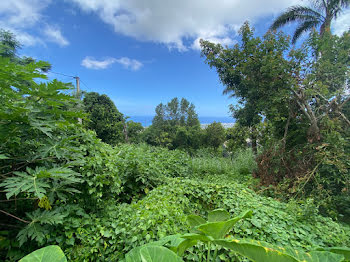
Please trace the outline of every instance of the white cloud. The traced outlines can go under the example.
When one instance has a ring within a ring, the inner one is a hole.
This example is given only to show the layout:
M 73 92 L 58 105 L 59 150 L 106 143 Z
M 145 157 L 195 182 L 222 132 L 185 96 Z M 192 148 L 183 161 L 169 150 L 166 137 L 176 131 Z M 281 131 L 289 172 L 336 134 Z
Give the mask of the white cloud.
M 334 21 L 332 26 L 335 34 L 338 35 L 342 35 L 344 32 L 349 30 L 350 28 L 350 9 L 349 9 L 347 10 L 346 10 Z
M 97 60 L 92 57 L 85 57 L 81 63 L 81 65 L 89 69 L 105 69 L 109 67 L 111 65 L 116 62 L 116 59 L 114 58 L 108 58 L 104 60 Z
M 124 68 L 134 70 L 132 71 L 136 71 L 140 69 L 143 65 L 140 61 L 134 59 L 126 58 L 128 57 L 123 57 L 121 58 L 116 60 L 116 62 L 124 66 Z
M 59 28 L 58 27 L 46 26 L 45 30 L 44 31 L 45 36 L 47 37 L 47 41 L 53 42 L 56 43 L 61 46 L 65 46 L 69 45 L 69 43 L 67 39 L 63 36 Z
M 94 69 L 98 70 L 101 69 L 105 69 L 112 65 L 112 64 L 117 63 L 121 64 L 124 68 L 129 69 L 135 71 L 139 70 L 143 65 L 140 61 L 137 60 L 124 57 L 118 59 L 114 58 L 107 58 L 103 60 L 97 60 L 92 57 L 86 56 L 81 63 L 81 65 L 89 69 Z
M 69 43 L 63 36 L 59 29 L 48 25 L 45 26 L 45 17 L 42 13 L 50 4 L 52 0 L 0 0 L 0 28 L 11 31 L 15 34 L 20 43 L 26 46 L 31 46 L 39 44 L 45 45 L 45 41 L 37 35 L 43 34 L 46 37 L 48 41 L 57 43 L 61 46 L 65 46 Z M 37 32 L 35 34 L 29 33 L 28 30 Z M 40 29 L 44 27 L 44 31 Z
M 130 0 L 126 1 L 122 0 L 67 0 L 75 3 L 85 11 L 97 14 L 104 22 L 113 26 L 116 32 L 128 36 L 144 41 L 151 41 L 165 44 L 172 48 L 176 48 L 180 50 L 186 50 L 189 48 L 199 48 L 198 42 L 200 38 L 204 38 L 225 44 L 231 44 L 235 42 L 232 39 L 236 30 L 245 20 L 256 21 L 263 16 L 278 13 L 291 5 L 302 2 L 299 0 L 215 0 L 161 0 Z
M 33 26 L 42 18 L 41 11 L 47 7 L 51 1 L 49 0 L 4 0 L 0 2 L 0 7 L 1 21 L 6 23 L 9 26 L 20 28 L 24 28 L 28 27 Z

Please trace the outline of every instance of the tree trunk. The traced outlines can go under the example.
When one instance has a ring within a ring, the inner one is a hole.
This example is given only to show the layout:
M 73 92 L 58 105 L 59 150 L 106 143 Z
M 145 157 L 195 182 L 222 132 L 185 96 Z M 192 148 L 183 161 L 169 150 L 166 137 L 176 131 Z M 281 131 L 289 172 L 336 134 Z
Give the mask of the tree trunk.
M 252 127 L 251 130 L 251 136 L 252 150 L 255 156 L 257 155 L 257 136 L 256 132 L 257 132 L 255 127 Z

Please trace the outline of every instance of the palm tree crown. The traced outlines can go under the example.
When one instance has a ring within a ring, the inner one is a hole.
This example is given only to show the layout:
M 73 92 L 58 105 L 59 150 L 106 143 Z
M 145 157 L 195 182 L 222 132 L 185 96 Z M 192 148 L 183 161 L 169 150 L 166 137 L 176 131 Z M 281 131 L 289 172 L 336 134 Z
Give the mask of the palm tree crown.
M 337 18 L 343 8 L 347 8 L 350 4 L 350 0 L 310 0 L 311 4 L 311 7 L 307 7 L 298 5 L 290 7 L 276 19 L 273 23 L 270 28 L 271 30 L 275 30 L 291 22 L 298 22 L 298 25 L 293 36 L 292 42 L 295 43 L 300 36 L 305 32 L 309 31 L 314 28 L 320 27 L 320 31 L 321 37 L 326 31 L 330 31 L 330 28 L 332 20 Z

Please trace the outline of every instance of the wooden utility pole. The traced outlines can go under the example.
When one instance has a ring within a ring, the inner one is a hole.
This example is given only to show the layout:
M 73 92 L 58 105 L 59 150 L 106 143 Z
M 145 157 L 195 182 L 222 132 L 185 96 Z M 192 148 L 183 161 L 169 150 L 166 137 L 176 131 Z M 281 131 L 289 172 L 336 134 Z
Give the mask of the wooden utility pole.
M 80 78 L 77 76 L 73 77 L 76 79 L 76 96 L 79 100 L 80 98 Z M 80 118 L 78 118 L 78 123 L 81 124 L 82 124 L 82 119 Z
M 80 94 L 80 78 L 77 76 L 73 78 L 77 79 L 76 80 L 76 92 L 78 98 Z

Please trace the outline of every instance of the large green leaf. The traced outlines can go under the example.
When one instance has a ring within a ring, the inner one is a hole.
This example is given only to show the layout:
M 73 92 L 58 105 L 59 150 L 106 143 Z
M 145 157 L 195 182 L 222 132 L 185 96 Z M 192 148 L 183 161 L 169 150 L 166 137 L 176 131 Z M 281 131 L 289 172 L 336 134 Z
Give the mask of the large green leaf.
M 213 238 L 212 237 L 201 234 L 191 233 L 186 234 L 182 235 L 182 238 L 186 239 L 202 241 L 203 242 L 208 242 L 213 240 Z
M 313 251 L 309 253 L 306 253 L 305 259 L 306 261 L 311 262 L 340 262 L 344 261 L 344 256 L 342 255 L 324 251 Z M 309 256 L 308 259 L 306 256 Z
M 232 250 L 254 261 L 261 262 L 259 261 L 268 262 L 298 262 L 299 260 L 287 254 L 284 254 L 282 249 L 275 249 L 268 247 L 263 246 L 258 243 L 260 242 L 253 242 L 241 240 L 217 240 L 213 242 L 222 246 Z
M 184 240 L 177 246 L 176 251 L 179 256 L 182 256 L 187 249 L 191 247 L 196 245 L 198 241 L 199 240 L 190 239 L 186 239 Z
M 142 262 L 170 262 L 179 262 L 183 261 L 180 257 L 170 250 L 164 247 L 160 246 L 147 246 L 142 248 L 141 247 L 140 253 Z
M 208 213 L 208 222 L 214 222 L 225 221 L 229 219 L 230 219 L 230 213 L 223 209 L 217 209 Z
M 197 215 L 189 215 L 187 218 L 188 223 L 189 223 L 192 228 L 198 226 L 202 224 L 204 224 L 208 221 L 206 221 L 201 217 Z
M 152 246 L 162 246 L 166 244 L 168 244 L 173 247 L 177 251 L 177 247 L 186 239 L 181 238 L 181 234 L 175 234 L 177 235 L 173 235 L 167 236 L 157 241 L 149 243 L 146 244 L 138 247 L 136 247 L 129 251 L 125 256 L 125 258 L 126 262 L 140 262 L 141 260 L 141 254 L 140 252 L 142 248 Z
M 344 257 L 345 256 L 324 251 L 314 251 L 307 253 L 290 248 L 286 248 L 276 247 L 266 243 L 258 241 L 252 240 L 215 240 L 214 243 L 230 249 L 252 260 L 252 261 L 261 262 L 269 261 L 270 262 L 291 262 L 295 261 L 302 262 L 340 262 L 344 261 Z
M 319 250 L 328 251 L 334 253 L 343 255 L 346 261 L 350 261 L 350 248 L 344 247 L 330 247 L 328 248 L 321 248 L 317 250 Z
M 238 221 L 244 218 L 253 216 L 252 215 L 252 211 L 246 211 L 240 215 L 226 221 L 213 222 L 209 222 L 205 224 L 198 226 L 197 229 L 203 233 L 214 238 L 215 239 L 223 239 L 225 236 L 232 228 Z
M 51 245 L 37 250 L 29 254 L 20 260 L 19 262 L 67 262 L 67 260 L 63 252 L 59 246 L 55 245 Z

